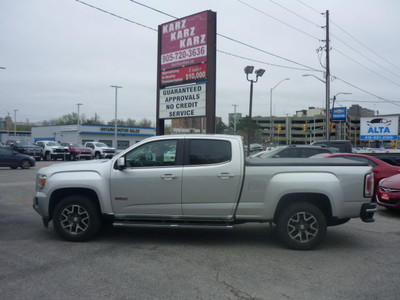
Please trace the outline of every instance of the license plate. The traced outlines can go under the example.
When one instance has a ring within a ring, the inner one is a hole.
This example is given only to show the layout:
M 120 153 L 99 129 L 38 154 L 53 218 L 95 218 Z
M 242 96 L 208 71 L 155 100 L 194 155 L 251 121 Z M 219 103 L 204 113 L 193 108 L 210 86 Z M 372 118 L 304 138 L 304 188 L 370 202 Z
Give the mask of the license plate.
M 382 193 L 381 196 L 381 200 L 390 201 L 390 194 L 384 193 Z

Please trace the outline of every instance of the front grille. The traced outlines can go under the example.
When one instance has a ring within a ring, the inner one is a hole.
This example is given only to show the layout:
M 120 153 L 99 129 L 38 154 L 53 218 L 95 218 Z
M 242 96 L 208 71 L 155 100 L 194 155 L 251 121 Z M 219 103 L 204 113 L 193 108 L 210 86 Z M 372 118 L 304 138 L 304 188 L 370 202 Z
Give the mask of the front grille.
M 116 151 L 114 150 L 103 150 L 104 153 L 113 153 Z

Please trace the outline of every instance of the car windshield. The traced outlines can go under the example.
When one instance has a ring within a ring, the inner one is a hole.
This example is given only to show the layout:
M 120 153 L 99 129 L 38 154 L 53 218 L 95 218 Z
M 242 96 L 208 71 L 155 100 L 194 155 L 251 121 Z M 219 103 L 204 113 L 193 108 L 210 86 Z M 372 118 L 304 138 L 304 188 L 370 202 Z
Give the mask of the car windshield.
M 60 144 L 56 142 L 51 141 L 46 143 L 48 146 L 60 146 Z
M 72 147 L 77 148 L 81 148 L 84 147 L 80 144 L 76 143 L 70 143 L 69 146 Z
M 32 142 L 28 141 L 16 141 L 16 144 L 26 146 L 32 146 L 33 144 Z
M 106 143 L 98 142 L 94 144 L 98 147 L 109 147 L 105 144 Z

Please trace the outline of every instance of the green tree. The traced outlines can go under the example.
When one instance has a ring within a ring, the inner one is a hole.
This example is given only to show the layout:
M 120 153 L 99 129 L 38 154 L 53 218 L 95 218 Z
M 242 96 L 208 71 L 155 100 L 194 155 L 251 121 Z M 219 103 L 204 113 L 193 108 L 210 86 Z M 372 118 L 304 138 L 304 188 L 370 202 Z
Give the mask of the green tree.
M 225 134 L 229 128 L 226 124 L 222 122 L 222 119 L 216 126 L 216 133 L 219 134 Z
M 247 141 L 249 130 L 249 126 L 250 128 L 250 139 L 251 143 L 262 143 L 262 132 L 259 125 L 255 122 L 253 120 L 249 122 L 249 118 L 246 116 L 239 121 L 236 126 L 237 132 L 239 134 Z

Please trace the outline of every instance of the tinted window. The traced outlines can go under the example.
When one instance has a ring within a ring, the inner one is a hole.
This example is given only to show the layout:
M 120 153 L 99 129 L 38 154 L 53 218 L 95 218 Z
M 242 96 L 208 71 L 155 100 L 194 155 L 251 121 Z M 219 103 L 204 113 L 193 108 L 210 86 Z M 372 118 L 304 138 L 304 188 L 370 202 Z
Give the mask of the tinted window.
M 175 165 L 176 163 L 177 140 L 165 140 L 161 141 L 157 141 L 148 143 L 134 149 L 130 152 L 126 154 L 126 167 L 143 167 L 164 166 L 168 166 Z
M 226 141 L 216 140 L 191 140 L 189 148 L 189 165 L 208 164 L 212 164 L 226 162 L 231 160 L 232 155 L 231 146 L 230 142 Z
M 277 153 L 276 157 L 283 158 L 289 158 L 300 157 L 299 150 L 296 148 L 290 148 L 286 149 L 281 151 L 282 152 Z

